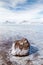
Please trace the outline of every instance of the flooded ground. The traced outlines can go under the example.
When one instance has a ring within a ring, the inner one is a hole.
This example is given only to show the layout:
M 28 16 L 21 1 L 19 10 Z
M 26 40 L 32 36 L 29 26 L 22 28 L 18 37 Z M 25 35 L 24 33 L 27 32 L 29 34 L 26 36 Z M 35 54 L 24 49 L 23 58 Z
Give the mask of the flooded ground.
M 19 25 L 11 24 L 13 25 L 9 24 L 7 24 L 3 23 L 5 24 L 0 24 L 0 65 L 43 65 L 43 25 L 42 24 L 36 25 L 28 24 L 30 25 L 26 24 L 28 25 Z M 28 56 L 22 57 L 18 57 L 12 56 L 10 52 L 11 52 L 11 48 L 13 41 L 17 39 L 21 39 L 23 37 L 27 38 L 30 43 L 31 47 L 30 45 L 30 52 L 29 50 L 30 54 Z

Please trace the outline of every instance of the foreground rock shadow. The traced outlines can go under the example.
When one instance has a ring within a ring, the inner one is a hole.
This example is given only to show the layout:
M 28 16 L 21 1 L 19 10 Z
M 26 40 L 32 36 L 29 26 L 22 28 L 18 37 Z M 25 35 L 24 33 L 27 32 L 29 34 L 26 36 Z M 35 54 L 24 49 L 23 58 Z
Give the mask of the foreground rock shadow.
M 36 53 L 38 50 L 38 48 L 33 46 L 30 46 L 30 49 L 28 53 L 30 53 L 27 55 L 30 55 Z

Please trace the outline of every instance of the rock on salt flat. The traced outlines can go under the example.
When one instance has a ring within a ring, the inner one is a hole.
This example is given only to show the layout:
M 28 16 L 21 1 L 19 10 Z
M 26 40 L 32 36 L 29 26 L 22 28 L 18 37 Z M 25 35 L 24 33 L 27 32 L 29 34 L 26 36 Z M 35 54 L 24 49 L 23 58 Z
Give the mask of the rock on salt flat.
M 10 65 L 8 64 L 12 65 L 16 64 L 14 65 L 43 65 L 43 25 L 12 25 L 14 26 L 10 25 L 12 26 L 6 25 L 8 26 L 4 25 L 6 26 L 2 25 L 0 27 L 0 65 Z M 15 40 L 22 38 L 20 37 L 25 37 L 30 41 L 31 45 L 30 51 L 30 55 L 25 57 L 16 57 L 11 55 L 9 51 L 11 50 L 12 42 L 15 38 Z

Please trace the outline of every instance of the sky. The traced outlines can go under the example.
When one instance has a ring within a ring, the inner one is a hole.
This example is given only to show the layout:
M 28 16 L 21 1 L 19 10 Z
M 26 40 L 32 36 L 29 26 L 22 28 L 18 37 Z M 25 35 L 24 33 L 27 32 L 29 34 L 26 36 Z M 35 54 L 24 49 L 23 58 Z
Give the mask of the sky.
M 13 22 L 19 23 L 25 20 L 29 22 L 43 22 L 43 0 L 0 0 L 0 22 L 4 22 L 8 20 L 8 21 Z

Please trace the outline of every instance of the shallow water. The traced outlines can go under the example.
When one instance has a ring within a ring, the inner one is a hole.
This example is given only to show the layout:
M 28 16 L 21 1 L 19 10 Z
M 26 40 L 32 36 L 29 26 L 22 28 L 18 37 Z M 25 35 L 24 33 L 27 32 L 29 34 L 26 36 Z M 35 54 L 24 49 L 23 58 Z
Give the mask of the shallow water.
M 29 24 L 25 25 L 19 25 L 11 24 L 13 25 L 9 24 L 7 24 L 3 23 L 5 24 L 0 24 L 0 65 L 15 65 L 13 64 L 18 65 L 43 65 L 43 24 L 35 25 L 30 24 L 28 25 Z M 12 42 L 17 39 L 21 39 L 23 37 L 27 38 L 30 43 L 31 47 L 30 48 L 30 54 L 28 56 L 24 57 L 17 57 L 13 56 L 10 54 L 10 50 L 12 45 Z

